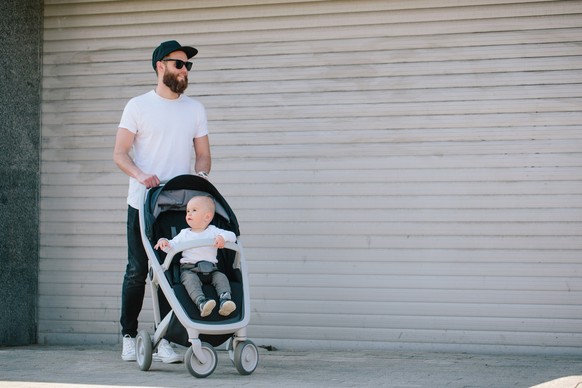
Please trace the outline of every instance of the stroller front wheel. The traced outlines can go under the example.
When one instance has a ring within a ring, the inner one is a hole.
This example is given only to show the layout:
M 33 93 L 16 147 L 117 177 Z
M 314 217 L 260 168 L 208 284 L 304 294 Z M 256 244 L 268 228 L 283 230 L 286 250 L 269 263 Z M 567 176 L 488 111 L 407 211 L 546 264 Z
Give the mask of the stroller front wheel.
M 204 378 L 208 376 L 213 373 L 217 365 L 217 354 L 214 348 L 208 343 L 202 342 L 201 349 L 206 359 L 205 363 L 201 363 L 194 353 L 192 346 L 187 349 L 185 356 L 184 361 L 189 372 L 195 377 L 200 378 Z
M 248 339 L 237 344 L 234 353 L 234 363 L 237 370 L 241 375 L 248 375 L 252 374 L 258 365 L 259 357 L 258 349 L 254 343 Z
M 152 359 L 152 343 L 150 335 L 147 331 L 140 331 L 136 337 L 135 344 L 136 356 L 136 360 L 139 367 L 142 371 L 147 371 L 151 367 Z

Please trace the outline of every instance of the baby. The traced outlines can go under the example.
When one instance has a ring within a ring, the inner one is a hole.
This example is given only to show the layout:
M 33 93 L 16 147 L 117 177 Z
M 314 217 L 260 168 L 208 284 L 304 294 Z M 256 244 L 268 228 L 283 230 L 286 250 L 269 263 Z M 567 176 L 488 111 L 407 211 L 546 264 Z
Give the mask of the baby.
M 175 237 L 171 240 L 160 238 L 154 248 L 167 252 L 178 243 L 198 239 L 214 238 L 214 246 L 206 246 L 184 250 L 180 259 L 181 279 L 188 293 L 199 309 L 201 317 L 205 317 L 211 314 L 216 305 L 216 300 L 206 298 L 202 290 L 202 283 L 198 275 L 199 272 L 207 272 L 198 268 L 205 264 L 211 263 L 212 284 L 215 288 L 220 298 L 219 312 L 220 316 L 227 316 L 236 310 L 236 305 L 231 299 L 231 289 L 228 279 L 225 274 L 217 270 L 216 266 L 217 260 L 217 248 L 223 248 L 226 242 L 236 242 L 236 235 L 232 232 L 218 228 L 213 225 L 209 225 L 214 216 L 215 210 L 214 200 L 207 196 L 194 196 L 187 204 L 186 220 L 189 227 L 184 229 Z

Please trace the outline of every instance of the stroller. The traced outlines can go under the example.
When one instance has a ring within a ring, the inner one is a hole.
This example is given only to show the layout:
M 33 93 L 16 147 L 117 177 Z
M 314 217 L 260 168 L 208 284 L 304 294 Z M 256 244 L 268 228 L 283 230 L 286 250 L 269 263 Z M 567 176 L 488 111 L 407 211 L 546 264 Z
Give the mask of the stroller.
M 247 270 L 241 242 L 225 244 L 225 249 L 218 249 L 218 269 L 228 277 L 232 292 L 232 299 L 238 307 L 229 317 L 220 316 L 216 311 L 202 319 L 199 310 L 186 291 L 180 280 L 180 269 L 179 260 L 184 249 L 213 245 L 214 241 L 209 239 L 181 243 L 167 253 L 152 249 L 160 237 L 171 238 L 188 226 L 185 219 L 187 200 L 196 195 L 213 196 L 217 210 L 211 223 L 219 228 L 234 232 L 238 239 L 240 232 L 236 216 L 226 201 L 214 186 L 204 178 L 192 175 L 181 175 L 170 180 L 164 185 L 145 191 L 140 213 L 140 225 L 142 241 L 149 260 L 149 282 L 151 289 L 155 326 L 153 337 L 145 330 L 140 331 L 136 338 L 136 354 L 138 367 L 145 372 L 150 369 L 154 350 L 163 338 L 188 348 L 184 358 L 187 369 L 194 377 L 203 378 L 213 373 L 217 364 L 217 354 L 214 348 L 226 342 L 229 356 L 240 375 L 252 374 L 258 365 L 258 348 L 246 336 L 246 327 L 250 320 L 250 302 Z M 210 298 L 218 299 L 216 292 L 205 275 L 200 274 L 205 295 Z

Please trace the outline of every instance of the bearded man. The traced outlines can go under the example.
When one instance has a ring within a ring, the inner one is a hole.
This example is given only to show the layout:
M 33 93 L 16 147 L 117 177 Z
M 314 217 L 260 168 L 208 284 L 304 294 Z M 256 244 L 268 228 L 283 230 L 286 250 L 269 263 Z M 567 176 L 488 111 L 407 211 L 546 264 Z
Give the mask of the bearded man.
M 153 52 L 152 64 L 157 76 L 157 84 L 154 90 L 131 99 L 125 107 L 118 127 L 113 155 L 114 162 L 129 178 L 127 226 L 128 261 L 122 286 L 120 323 L 123 340 L 122 360 L 129 361 L 136 361 L 135 344 L 138 328 L 138 317 L 142 308 L 148 269 L 148 259 L 142 243 L 139 225 L 139 206 L 143 190 L 142 186 L 152 188 L 176 176 L 191 173 L 191 160 L 195 157 L 195 173 L 207 179 L 211 166 L 211 158 L 205 107 L 199 102 L 183 94 L 188 85 L 188 72 L 193 65 L 188 60 L 198 53 L 197 49 L 187 46 L 181 46 L 176 40 L 162 42 Z M 183 358 L 178 356 L 166 340 L 161 340 L 152 359 L 169 363 L 180 362 Z

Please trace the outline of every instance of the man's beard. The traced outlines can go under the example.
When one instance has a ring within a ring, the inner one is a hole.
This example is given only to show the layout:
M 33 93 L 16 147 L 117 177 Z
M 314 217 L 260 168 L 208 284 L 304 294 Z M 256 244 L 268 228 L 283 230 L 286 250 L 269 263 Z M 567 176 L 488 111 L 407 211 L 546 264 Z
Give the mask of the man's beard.
M 166 72 L 163 77 L 163 83 L 171 89 L 174 93 L 181 94 L 185 91 L 188 85 L 188 79 L 187 74 L 182 81 L 177 79 L 177 75 L 169 72 Z

